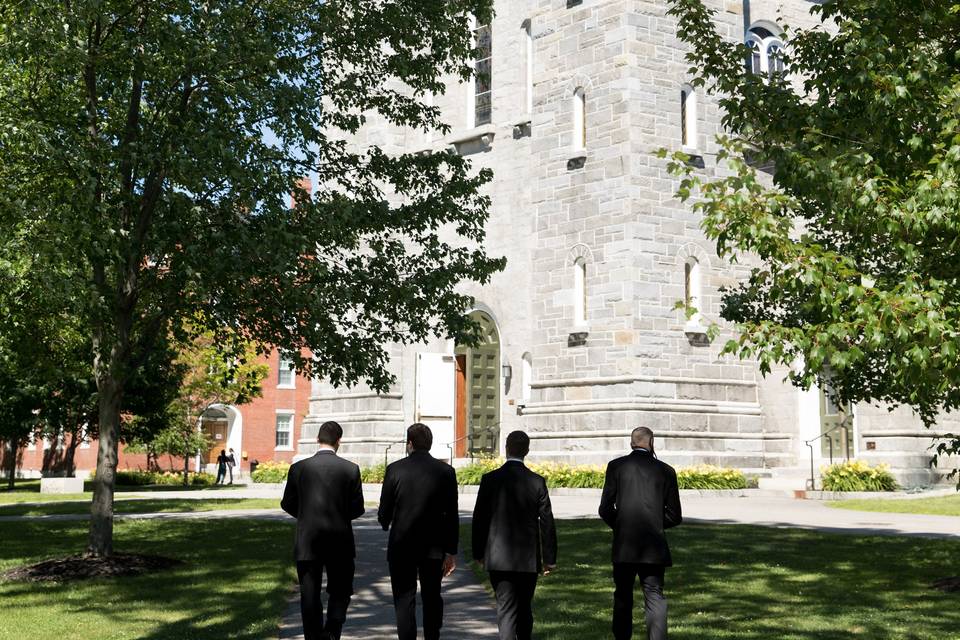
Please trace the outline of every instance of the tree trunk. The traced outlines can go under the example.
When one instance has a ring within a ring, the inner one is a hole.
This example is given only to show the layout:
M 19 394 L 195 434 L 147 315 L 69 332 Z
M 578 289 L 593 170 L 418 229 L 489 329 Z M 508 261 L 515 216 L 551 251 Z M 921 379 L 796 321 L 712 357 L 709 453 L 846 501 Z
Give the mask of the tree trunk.
M 109 372 L 98 378 L 99 402 L 99 438 L 97 462 L 87 552 L 88 556 L 103 557 L 113 555 L 113 504 L 115 488 L 115 476 L 118 463 L 118 450 L 121 394 L 118 383 Z
M 183 486 L 189 486 L 188 473 L 189 475 L 189 467 L 190 455 L 185 453 L 184 458 L 183 483 Z
M 8 472 L 7 488 L 12 491 L 15 486 L 15 479 L 17 467 L 17 457 L 20 443 L 18 440 L 10 441 L 9 467 Z

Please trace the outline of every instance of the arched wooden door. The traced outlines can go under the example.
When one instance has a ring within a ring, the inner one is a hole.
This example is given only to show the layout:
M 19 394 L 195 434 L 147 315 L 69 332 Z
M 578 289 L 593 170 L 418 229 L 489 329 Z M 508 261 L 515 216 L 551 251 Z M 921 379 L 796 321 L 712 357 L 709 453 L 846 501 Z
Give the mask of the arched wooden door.
M 483 311 L 475 311 L 469 316 L 481 325 L 482 335 L 480 343 L 473 347 L 462 345 L 457 346 L 455 433 L 457 440 L 457 457 L 463 457 L 468 449 L 471 454 L 494 454 L 498 453 L 500 413 L 500 337 L 493 319 Z

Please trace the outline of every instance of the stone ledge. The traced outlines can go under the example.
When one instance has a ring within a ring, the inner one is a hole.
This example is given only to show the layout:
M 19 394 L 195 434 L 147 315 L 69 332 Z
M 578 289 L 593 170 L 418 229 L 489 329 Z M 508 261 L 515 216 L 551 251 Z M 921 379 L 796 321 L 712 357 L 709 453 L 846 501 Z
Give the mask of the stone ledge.
M 84 489 L 84 482 L 83 478 L 73 477 L 45 477 L 41 479 L 41 494 L 62 494 L 83 493 Z

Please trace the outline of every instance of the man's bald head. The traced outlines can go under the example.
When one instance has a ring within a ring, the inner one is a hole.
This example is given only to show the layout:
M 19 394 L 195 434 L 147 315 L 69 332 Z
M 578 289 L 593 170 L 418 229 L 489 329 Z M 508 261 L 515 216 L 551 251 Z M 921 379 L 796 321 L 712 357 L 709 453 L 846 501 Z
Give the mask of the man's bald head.
M 631 434 L 631 448 L 634 449 L 643 448 L 650 451 L 654 436 L 652 430 L 646 427 L 636 427 Z

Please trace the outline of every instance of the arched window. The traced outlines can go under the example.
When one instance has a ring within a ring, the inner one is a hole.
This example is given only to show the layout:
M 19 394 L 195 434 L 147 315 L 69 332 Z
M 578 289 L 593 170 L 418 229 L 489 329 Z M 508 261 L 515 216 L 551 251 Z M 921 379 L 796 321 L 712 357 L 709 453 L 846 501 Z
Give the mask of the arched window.
M 699 326 L 701 323 L 701 294 L 702 290 L 701 271 L 700 264 L 696 257 L 690 256 L 686 261 L 684 267 L 684 302 L 688 310 L 693 308 L 694 312 L 687 320 L 687 325 Z
M 531 21 L 528 19 L 523 22 L 522 27 L 523 32 L 522 36 L 524 51 L 525 72 L 524 83 L 525 87 L 523 108 L 525 113 L 530 114 L 533 110 L 533 63 L 534 47 Z
M 586 148 L 587 133 L 586 128 L 586 97 L 583 87 L 579 87 L 573 92 L 572 103 L 573 120 L 572 131 L 572 145 L 575 150 L 582 150 Z
M 681 102 L 680 106 L 681 124 L 681 145 L 686 148 L 693 149 L 697 148 L 697 97 L 694 89 L 690 84 L 685 84 L 681 89 Z
M 574 263 L 574 321 L 576 325 L 582 325 L 586 324 L 587 316 L 587 298 L 586 275 L 587 270 L 586 259 L 581 256 L 576 259 Z
M 530 352 L 525 352 L 522 357 L 521 386 L 522 384 L 522 401 L 525 403 L 529 401 L 532 396 L 532 387 L 533 371 L 532 356 Z
M 783 58 L 783 42 L 780 35 L 780 31 L 774 27 L 776 33 L 771 28 L 758 24 L 750 28 L 746 37 L 746 43 L 749 47 L 751 52 L 750 63 L 750 68 L 754 74 L 766 74 L 770 75 L 781 74 L 786 70 Z

